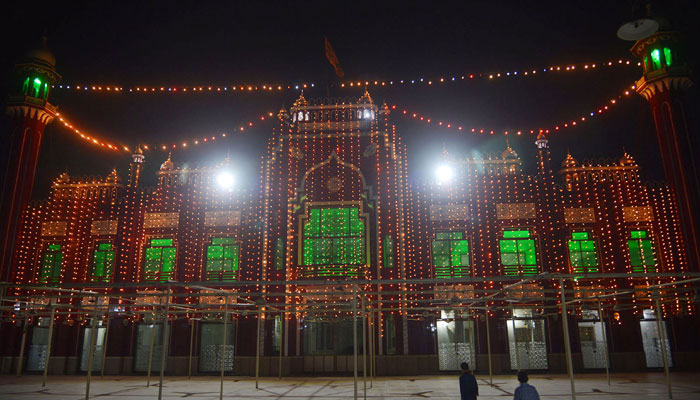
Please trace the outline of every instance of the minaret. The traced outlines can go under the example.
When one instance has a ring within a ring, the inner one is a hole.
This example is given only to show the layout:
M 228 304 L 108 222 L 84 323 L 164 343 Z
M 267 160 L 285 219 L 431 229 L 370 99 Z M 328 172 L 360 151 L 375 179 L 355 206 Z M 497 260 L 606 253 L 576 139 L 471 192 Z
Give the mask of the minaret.
M 700 221 L 697 217 L 700 213 L 695 207 L 700 203 L 700 164 L 694 149 L 696 145 L 692 136 L 693 129 L 689 125 L 686 115 L 695 111 L 687 108 L 686 91 L 692 84 L 689 67 L 686 62 L 686 54 L 681 45 L 682 37 L 680 33 L 669 29 L 665 21 L 660 21 L 661 25 L 658 32 L 636 42 L 630 51 L 642 61 L 644 74 L 636 83 L 636 91 L 649 101 L 656 130 L 659 148 L 666 178 L 675 192 L 678 200 L 681 223 L 688 253 L 689 261 L 696 271 L 700 268 L 700 253 L 698 249 L 700 242 Z
M 132 161 L 130 164 L 129 180 L 128 185 L 131 188 L 137 188 L 139 184 L 140 180 L 141 173 L 143 169 L 143 165 L 145 158 L 141 145 L 138 145 L 136 149 L 132 155 Z
M 2 193 L 0 203 L 0 239 L 2 243 L 0 251 L 0 280 L 7 280 L 11 265 L 19 220 L 24 206 L 31 198 L 38 159 L 45 127 L 53 120 L 56 114 L 56 108 L 48 102 L 52 86 L 61 79 L 55 69 L 55 58 L 46 46 L 45 36 L 41 47 L 26 53 L 21 62 L 15 65 L 11 82 L 11 91 L 8 99 L 6 111 L 10 118 L 9 136 L 4 138 L 7 166 L 2 184 Z
M 535 143 L 537 150 L 537 168 L 538 174 L 551 174 L 550 159 L 550 153 L 549 149 L 548 142 L 545 135 L 541 132 L 537 136 Z

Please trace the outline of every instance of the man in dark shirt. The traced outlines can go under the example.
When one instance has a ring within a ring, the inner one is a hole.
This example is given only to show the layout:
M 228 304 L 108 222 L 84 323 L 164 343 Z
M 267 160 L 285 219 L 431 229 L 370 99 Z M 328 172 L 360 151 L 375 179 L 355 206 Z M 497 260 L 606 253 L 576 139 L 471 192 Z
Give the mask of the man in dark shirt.
M 520 386 L 515 390 L 514 396 L 514 400 L 540 400 L 537 390 L 532 386 L 527 383 L 529 379 L 528 375 L 526 371 L 519 371 L 517 375 L 518 381 L 520 382 Z
M 469 369 L 469 365 L 465 362 L 460 365 L 461 370 L 461 374 L 459 378 L 460 391 L 462 400 L 476 400 L 478 393 L 478 386 L 476 380 L 474 376 Z

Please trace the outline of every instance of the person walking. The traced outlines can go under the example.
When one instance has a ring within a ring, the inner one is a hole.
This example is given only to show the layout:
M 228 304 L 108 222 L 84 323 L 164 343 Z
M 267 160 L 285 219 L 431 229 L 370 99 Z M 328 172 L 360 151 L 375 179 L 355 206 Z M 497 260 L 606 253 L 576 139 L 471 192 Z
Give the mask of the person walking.
M 528 375 L 526 371 L 518 371 L 517 378 L 521 385 L 515 390 L 514 396 L 514 400 L 540 400 L 539 395 L 535 387 L 527 383 L 529 379 Z
M 478 395 L 478 386 L 475 377 L 469 369 L 469 365 L 464 361 L 460 366 L 461 370 L 461 374 L 459 378 L 459 382 L 461 398 L 463 400 L 476 400 Z

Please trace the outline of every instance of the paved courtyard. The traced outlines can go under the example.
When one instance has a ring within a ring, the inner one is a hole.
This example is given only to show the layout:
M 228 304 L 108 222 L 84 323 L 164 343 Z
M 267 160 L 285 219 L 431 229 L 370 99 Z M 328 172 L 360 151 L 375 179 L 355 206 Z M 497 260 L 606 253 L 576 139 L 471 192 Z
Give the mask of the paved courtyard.
M 300 377 L 283 379 L 265 378 L 260 380 L 260 389 L 255 389 L 255 379 L 244 377 L 227 377 L 224 384 L 224 398 L 231 399 L 353 399 L 353 380 L 347 377 L 329 378 Z M 604 375 L 579 375 L 576 380 L 577 398 L 601 400 L 614 399 L 664 399 L 668 397 L 664 375 L 659 373 L 614 375 L 609 387 Z M 383 377 L 375 380 L 372 388 L 367 391 L 367 399 L 459 399 L 456 376 L 437 376 L 405 377 Z M 30 399 L 75 400 L 84 398 L 86 376 L 50 376 L 46 387 L 41 387 L 41 375 L 20 377 L 0 376 L 0 399 Z M 146 377 L 116 377 L 94 378 L 91 383 L 91 397 L 105 400 L 148 399 L 158 398 L 158 376 L 151 380 L 157 385 L 146 388 Z M 195 377 L 189 380 L 181 377 L 166 377 L 163 399 L 218 399 L 220 381 L 212 377 Z M 568 378 L 564 375 L 533 375 L 531 380 L 543 399 L 570 399 Z M 489 385 L 488 376 L 477 376 L 480 387 L 480 399 L 511 399 L 517 382 L 513 376 L 495 376 L 493 386 Z M 700 400 L 700 373 L 672 373 L 674 399 Z M 362 398 L 362 380 L 359 384 L 359 398 Z

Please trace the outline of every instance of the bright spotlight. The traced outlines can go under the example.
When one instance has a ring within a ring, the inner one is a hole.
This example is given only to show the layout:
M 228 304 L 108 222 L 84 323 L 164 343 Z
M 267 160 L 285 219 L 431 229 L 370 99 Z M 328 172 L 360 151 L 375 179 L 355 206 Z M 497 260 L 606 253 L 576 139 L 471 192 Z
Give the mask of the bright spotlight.
M 435 172 L 438 184 L 441 184 L 449 182 L 454 178 L 455 172 L 452 166 L 445 164 L 441 164 L 443 165 L 438 166 Z
M 231 191 L 233 187 L 234 183 L 234 178 L 233 174 L 229 171 L 221 171 L 217 176 L 216 181 L 220 188 L 223 189 Z

